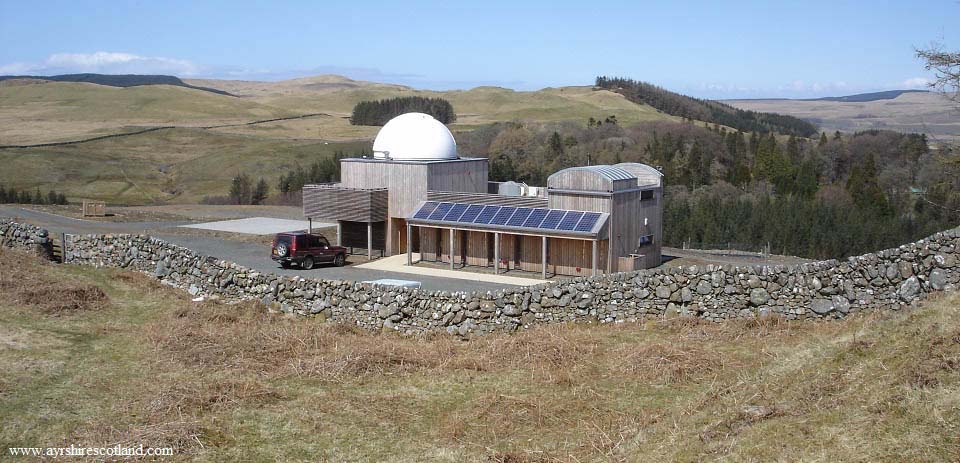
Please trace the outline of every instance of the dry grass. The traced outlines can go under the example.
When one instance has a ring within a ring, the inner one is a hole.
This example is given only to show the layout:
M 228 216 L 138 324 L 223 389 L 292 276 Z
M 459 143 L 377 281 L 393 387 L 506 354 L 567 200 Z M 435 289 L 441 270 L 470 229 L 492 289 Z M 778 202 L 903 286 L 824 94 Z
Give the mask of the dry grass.
M 11 348 L 0 347 L 0 367 L 16 372 L 0 381 L 0 414 L 13 417 L 0 432 L 0 444 L 24 441 L 114 443 L 174 446 L 183 458 L 205 461 L 243 460 L 346 461 L 489 461 L 496 462 L 700 460 L 763 461 L 951 461 L 960 456 L 956 430 L 960 428 L 960 309 L 957 295 L 932 302 L 928 308 L 901 315 L 874 314 L 836 323 L 800 323 L 772 320 L 715 324 L 686 319 L 627 326 L 558 325 L 464 341 L 439 334 L 413 338 L 359 331 L 355 327 L 269 313 L 257 304 L 196 303 L 145 275 L 30 263 L 23 271 L 100 286 L 113 302 L 109 307 L 68 317 L 51 317 L 0 303 L 0 335 L 9 334 Z M 65 407 L 67 414 L 50 411 L 56 422 L 34 417 L 37 406 L 44 410 Z M 59 333 L 59 343 L 39 342 L 45 333 Z M 29 362 L 37 368 L 14 369 L 16 362 Z M 85 375 L 69 375 L 73 368 L 85 368 Z M 69 359 L 72 369 L 56 367 Z
M 8 303 L 30 309 L 38 309 L 46 315 L 60 315 L 83 311 L 102 309 L 109 305 L 109 297 L 96 285 L 65 280 L 50 276 L 44 272 L 42 267 L 50 264 L 27 253 L 12 251 L 0 247 L 0 294 L 3 294 Z

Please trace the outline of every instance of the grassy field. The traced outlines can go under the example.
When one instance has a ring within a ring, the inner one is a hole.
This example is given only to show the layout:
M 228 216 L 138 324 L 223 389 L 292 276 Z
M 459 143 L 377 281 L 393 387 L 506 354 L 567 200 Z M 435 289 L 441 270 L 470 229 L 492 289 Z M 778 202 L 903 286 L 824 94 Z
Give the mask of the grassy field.
M 119 271 L 44 264 L 7 250 L 0 257 L 0 366 L 7 374 L 0 376 L 0 447 L 92 445 L 173 446 L 182 461 L 499 461 L 504 462 L 601 461 L 956 461 L 960 453 L 957 431 L 960 420 L 960 296 L 953 294 L 903 314 L 874 314 L 834 323 L 737 322 L 718 325 L 680 319 L 640 325 L 603 326 L 563 325 L 463 341 L 440 335 L 416 338 L 358 332 L 350 327 L 269 313 L 255 304 L 192 303 L 183 293 L 157 284 L 147 276 Z
M 122 88 L 83 83 L 50 82 L 41 84 L 13 85 L 0 83 L 0 145 L 29 144 L 71 140 L 131 130 L 132 127 L 175 125 L 214 125 L 290 116 L 296 114 L 283 108 L 263 105 L 247 99 L 234 98 L 203 91 L 165 85 Z
M 239 172 L 244 172 L 256 179 L 261 176 L 267 179 L 273 191 L 278 177 L 297 165 L 306 166 L 339 150 L 350 153 L 370 148 L 368 143 L 335 143 L 313 140 L 277 139 L 218 133 L 199 129 L 171 129 L 136 135 L 67 146 L 0 150 L 0 163 L 6 167 L 0 170 L 0 184 L 17 188 L 66 191 L 71 199 L 83 198 L 104 200 L 114 204 L 137 204 L 159 202 L 174 202 L 189 203 L 199 201 L 204 195 L 227 195 L 231 178 Z

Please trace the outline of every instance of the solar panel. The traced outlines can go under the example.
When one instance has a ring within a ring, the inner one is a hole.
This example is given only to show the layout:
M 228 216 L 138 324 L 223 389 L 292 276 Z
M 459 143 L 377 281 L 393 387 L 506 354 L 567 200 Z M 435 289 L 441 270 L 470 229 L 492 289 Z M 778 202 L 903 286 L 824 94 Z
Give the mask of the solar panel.
M 482 205 L 470 205 L 461 217 L 460 216 L 459 222 L 470 223 L 474 221 L 474 220 L 483 209 L 485 207 Z
M 461 215 L 465 212 L 469 205 L 467 204 L 454 204 L 450 211 L 444 216 L 443 220 L 445 221 L 454 222 L 458 221 Z
M 520 227 L 530 215 L 533 209 L 525 208 L 518 208 L 514 214 L 511 217 L 506 224 L 507 226 Z
M 569 211 L 560 222 L 558 226 L 557 225 L 557 230 L 565 230 L 569 231 L 574 229 L 578 222 L 584 214 L 583 212 Z
M 490 224 L 495 225 L 504 225 L 507 221 L 510 216 L 516 211 L 516 207 L 507 206 L 503 206 L 493 218 L 490 222 Z
M 496 213 L 500 211 L 500 206 L 488 206 L 484 206 L 483 209 L 474 221 L 474 223 L 483 224 L 488 224 L 494 217 Z
M 414 218 L 419 219 L 426 219 L 434 210 L 436 208 L 438 203 L 430 201 L 429 202 L 425 202 L 423 206 L 418 210 L 414 216 Z
M 537 209 L 533 209 L 531 213 L 522 226 L 530 228 L 537 228 L 543 220 L 547 214 L 549 210 L 540 208 L 535 208 Z
M 442 220 L 444 216 L 448 213 L 453 206 L 453 203 L 440 203 L 434 211 L 432 212 L 428 218 L 428 220 Z
M 543 221 L 538 228 L 545 229 L 555 229 L 564 215 L 566 211 L 560 210 L 550 210 Z
M 597 221 L 600 216 L 599 213 L 590 212 L 586 213 L 574 229 L 576 231 L 589 231 L 593 228 Z
M 488 205 L 427 201 L 414 214 L 414 219 L 507 227 L 565 231 L 590 232 L 596 225 L 602 214 L 595 212 L 586 212 L 555 209 Z

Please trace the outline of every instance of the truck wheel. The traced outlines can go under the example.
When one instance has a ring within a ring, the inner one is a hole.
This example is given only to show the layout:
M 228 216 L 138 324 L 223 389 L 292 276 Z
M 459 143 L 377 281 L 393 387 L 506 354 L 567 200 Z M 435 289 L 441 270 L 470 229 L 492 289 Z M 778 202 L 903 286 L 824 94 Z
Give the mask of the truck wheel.
M 338 267 L 342 267 L 345 263 L 345 259 L 344 254 L 337 254 L 334 260 L 334 265 Z
M 313 268 L 314 262 L 312 258 L 312 257 L 307 256 L 302 260 L 300 264 L 301 268 L 305 270 L 309 270 Z

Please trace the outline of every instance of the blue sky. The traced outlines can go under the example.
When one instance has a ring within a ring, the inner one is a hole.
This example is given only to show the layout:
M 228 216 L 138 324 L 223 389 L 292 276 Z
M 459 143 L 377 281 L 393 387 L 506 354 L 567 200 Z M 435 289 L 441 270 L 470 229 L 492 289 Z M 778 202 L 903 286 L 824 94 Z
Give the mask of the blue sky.
M 692 95 L 711 98 L 828 96 L 897 88 L 921 88 L 930 77 L 912 51 L 936 41 L 951 49 L 960 49 L 960 1 L 892 2 L 883 1 L 711 2 L 640 2 L 488 1 L 478 2 L 262 1 L 44 1 L 0 0 L 0 74 L 50 74 L 78 72 L 175 74 L 179 76 L 271 80 L 327 73 L 434 89 L 468 88 L 480 85 L 496 85 L 525 90 L 551 86 L 591 84 L 597 74 L 633 77 Z

